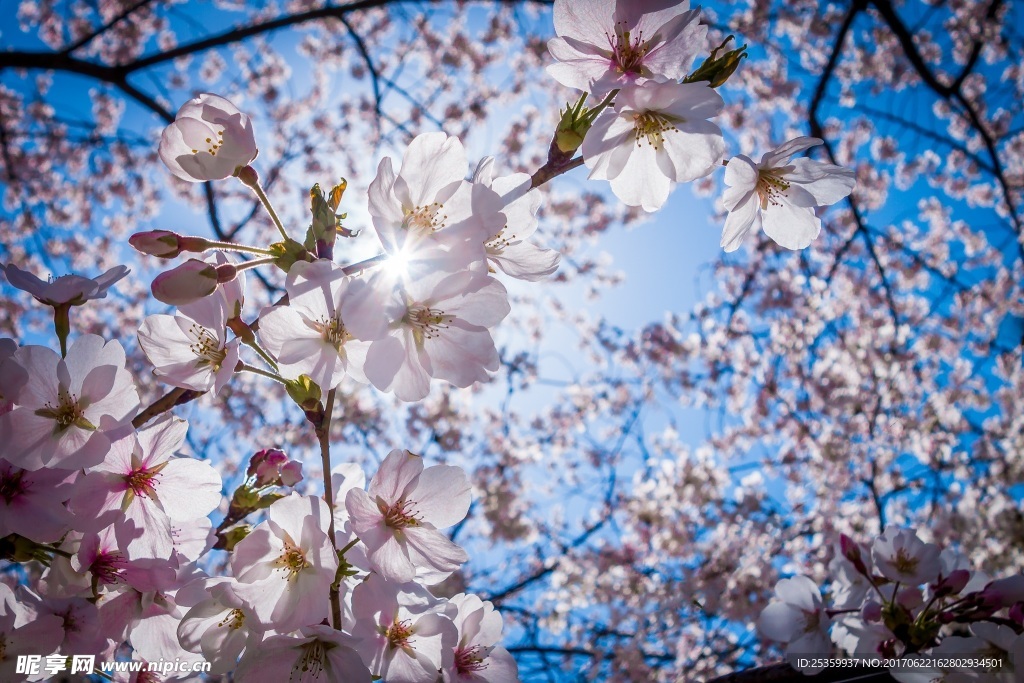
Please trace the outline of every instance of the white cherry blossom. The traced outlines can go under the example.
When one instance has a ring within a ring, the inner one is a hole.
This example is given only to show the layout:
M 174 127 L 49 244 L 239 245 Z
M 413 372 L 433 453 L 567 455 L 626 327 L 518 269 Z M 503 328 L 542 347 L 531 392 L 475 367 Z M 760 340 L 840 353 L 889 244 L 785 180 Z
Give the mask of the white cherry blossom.
M 356 621 L 352 636 L 360 640 L 359 653 L 373 674 L 390 683 L 437 683 L 439 669 L 444 670 L 453 666 L 454 650 L 458 633 L 451 619 L 455 612 L 454 606 L 436 599 L 416 583 L 400 585 L 386 580 L 380 575 L 372 574 L 353 591 L 353 611 Z
M 804 158 L 791 161 L 791 157 L 811 147 L 824 144 L 820 138 L 798 137 L 763 155 L 758 164 L 744 154 L 729 160 L 725 175 L 726 190 L 721 201 L 728 212 L 720 245 L 728 252 L 738 249 L 743 237 L 760 221 L 765 233 L 781 246 L 790 249 L 804 249 L 820 234 L 821 222 L 815 212 L 816 208 L 834 204 L 850 194 L 855 184 L 854 171 L 835 165 Z
M 540 247 L 528 240 L 538 228 L 537 213 L 541 204 L 540 192 L 531 189 L 531 177 L 523 172 L 493 179 L 493 157 L 486 157 L 479 163 L 472 181 L 491 189 L 501 197 L 502 210 L 498 215 L 503 219 L 499 225 L 491 226 L 485 245 L 487 261 L 510 277 L 530 281 L 540 280 L 557 270 L 561 256 L 557 251 Z
M 880 537 L 875 540 L 872 549 L 872 558 L 875 566 L 881 575 L 892 581 L 911 586 L 916 586 L 936 580 L 941 570 L 940 549 L 936 544 L 926 543 L 919 538 L 914 529 L 904 529 L 894 526 L 888 526 Z
M 458 640 L 454 650 L 454 657 L 450 667 L 442 670 L 444 683 L 518 683 L 518 671 L 516 662 L 508 651 L 499 645 L 503 629 L 501 616 L 489 601 L 483 601 L 475 595 L 459 593 L 448 601 L 459 610 L 453 619 L 458 633 Z
M 786 644 L 786 656 L 794 666 L 797 656 L 812 654 L 821 657 L 834 650 L 828 632 L 831 621 L 824 608 L 820 591 L 816 584 L 806 576 L 799 575 L 792 578 L 780 580 L 775 587 L 776 599 L 763 609 L 757 623 L 757 627 L 762 636 L 770 640 Z M 821 668 L 809 667 L 800 669 L 805 673 L 817 673 Z
M 320 260 L 312 263 L 299 262 L 293 265 L 285 282 L 290 301 L 287 306 L 277 306 L 263 312 L 259 329 L 259 339 L 277 360 L 282 376 L 294 380 L 303 374 L 309 375 L 324 391 L 338 386 L 346 374 L 364 383 L 363 366 L 370 341 L 383 335 L 387 325 L 380 294 L 363 280 L 346 276 L 342 268 L 329 261 Z
M 331 512 L 322 498 L 293 494 L 273 502 L 268 511 L 268 518 L 235 546 L 231 559 L 232 571 L 239 583 L 232 590 L 248 605 L 261 629 L 273 629 L 279 632 L 287 632 L 321 622 L 329 613 L 329 589 L 338 567 L 337 557 L 327 534 Z
M 366 357 L 365 376 L 380 390 L 394 392 L 397 397 L 406 401 L 420 400 L 428 394 L 431 378 L 441 379 L 461 388 L 488 379 L 488 372 L 498 370 L 499 359 L 489 328 L 501 321 L 510 310 L 505 289 L 498 281 L 488 276 L 479 269 L 448 274 L 441 272 L 427 275 L 404 286 L 390 287 L 385 277 L 377 277 L 373 281 L 378 290 L 392 290 L 385 310 L 392 321 L 388 334 L 371 345 Z
M 422 134 L 414 138 L 405 152 L 399 174 L 394 173 L 391 158 L 383 158 L 369 189 L 369 209 L 374 227 L 386 254 L 401 265 L 401 274 L 404 279 L 412 279 L 434 271 L 454 272 L 485 258 L 484 242 L 490 235 L 487 226 L 495 224 L 501 208 L 500 198 L 493 192 L 474 190 L 474 185 L 465 180 L 468 168 L 466 153 L 461 141 L 442 132 Z
M 160 158 L 174 175 L 183 180 L 194 182 L 221 179 L 234 175 L 239 167 L 244 167 L 256 157 L 258 152 L 251 120 L 228 100 L 216 95 L 204 93 L 184 104 L 179 110 L 173 123 L 166 127 L 162 134 L 159 149 Z
M 688 0 L 673 3 L 657 2 L 650 0 L 556 0 L 554 7 L 554 23 L 557 36 L 548 42 L 548 50 L 557 62 L 547 67 L 548 74 L 564 85 L 601 96 L 613 89 L 652 81 L 677 81 L 686 76 L 695 58 L 704 46 L 707 27 L 699 23 L 699 10 L 690 10 Z
M 244 271 L 231 281 L 218 288 L 210 295 L 181 306 L 177 315 L 151 315 L 144 320 L 138 331 L 140 345 L 153 366 L 155 374 L 172 386 L 199 391 L 213 390 L 218 394 L 231 376 L 239 359 L 239 339 L 228 340 L 227 321 L 239 315 L 243 301 Z M 227 263 L 227 258 L 218 252 L 215 257 L 217 263 Z
M 8 264 L 3 268 L 10 284 L 17 288 L 27 292 L 39 301 L 50 306 L 73 305 L 81 305 L 92 299 L 104 298 L 111 286 L 126 276 L 131 271 L 125 266 L 115 266 L 99 276 L 92 278 L 71 274 L 58 277 L 48 281 L 44 281 L 32 274 L 19 268 L 13 264 Z
M 707 120 L 721 112 L 724 102 L 719 94 L 705 83 L 682 83 L 668 82 L 625 88 L 616 96 L 614 106 L 601 113 L 584 139 L 581 150 L 591 178 L 609 180 L 615 196 L 628 205 L 641 207 L 646 211 L 656 211 L 666 202 L 673 182 L 688 182 L 709 175 L 719 163 L 725 150 L 721 128 Z
M 55 352 L 42 346 L 23 346 L 2 364 L 6 375 L 12 363 L 19 366 L 27 378 L 12 397 L 17 407 L 0 417 L 0 443 L 4 443 L 4 456 L 11 464 L 30 470 L 46 467 L 77 469 L 100 464 L 110 446 L 110 434 L 134 417 L 139 403 L 139 396 L 130 373 L 125 368 L 126 358 L 124 350 L 117 341 L 105 341 L 97 335 L 85 334 L 76 339 L 63 359 Z
M 272 682 L 305 683 L 371 683 L 371 674 L 354 648 L 362 645 L 348 636 L 327 626 L 309 626 L 301 629 L 297 636 L 287 635 L 276 635 L 266 639 L 256 647 L 248 648 L 232 678 L 239 683 L 268 683 Z

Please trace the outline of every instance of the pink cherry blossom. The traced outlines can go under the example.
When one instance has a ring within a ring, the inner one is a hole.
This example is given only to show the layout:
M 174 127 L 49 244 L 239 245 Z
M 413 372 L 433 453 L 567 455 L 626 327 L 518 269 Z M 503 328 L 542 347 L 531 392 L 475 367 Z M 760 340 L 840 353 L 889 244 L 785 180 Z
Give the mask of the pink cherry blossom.
M 22 678 L 21 674 L 15 674 L 17 661 L 20 655 L 47 655 L 56 651 L 64 638 L 63 620 L 56 615 L 45 613 L 40 614 L 24 603 L 17 601 L 12 590 L 5 583 L 0 583 L 0 646 L 0 680 L 9 681 L 16 681 Z
M 105 342 L 100 336 L 85 334 L 75 340 L 64 359 L 48 348 L 37 346 L 20 347 L 4 364 L 5 369 L 15 362 L 28 377 L 12 398 L 18 407 L 0 417 L 0 439 L 4 444 L 4 456 L 13 465 L 33 470 L 47 467 L 74 469 L 93 466 L 101 462 L 110 446 L 110 434 L 133 417 L 139 403 L 139 397 L 130 373 L 125 368 L 125 352 L 117 341 Z
M 349 490 L 345 502 L 354 531 L 368 550 L 368 558 L 378 572 L 390 581 L 405 582 L 413 580 L 417 575 L 417 569 L 427 570 L 431 583 L 443 579 L 468 559 L 466 553 L 439 531 L 457 523 L 465 517 L 471 501 L 470 487 L 464 472 L 458 467 L 439 465 L 424 469 L 422 458 L 409 452 L 395 449 L 385 458 L 366 491 L 356 488 Z
M 271 486 L 293 486 L 302 479 L 302 463 L 295 460 L 290 460 L 282 450 L 276 448 L 260 450 L 252 455 L 245 475 L 252 481 L 252 488 L 263 488 Z
M 154 297 L 161 302 L 174 306 L 181 306 L 193 303 L 214 293 L 219 282 L 218 270 L 213 264 L 197 259 L 190 259 L 172 269 L 159 274 L 154 280 L 151 287 Z
M 78 481 L 70 506 L 76 514 L 79 528 L 86 531 L 95 530 L 113 522 L 129 521 L 139 535 L 127 546 L 133 557 L 170 558 L 173 551 L 171 520 L 187 521 L 204 517 L 217 507 L 221 500 L 222 479 L 209 463 L 186 457 L 171 457 L 183 444 L 188 427 L 187 421 L 175 418 L 165 418 L 114 441 L 105 460 Z
M 162 134 L 159 149 L 160 157 L 174 175 L 183 180 L 194 182 L 227 178 L 252 161 L 258 153 L 251 120 L 229 101 L 216 95 L 205 93 L 189 101 L 180 108 L 173 123 L 168 126 Z
M 104 298 L 110 287 L 128 274 L 129 270 L 126 266 L 117 266 L 94 278 L 90 278 L 72 274 L 61 276 L 47 282 L 26 271 L 20 269 L 13 264 L 7 264 L 4 268 L 7 278 L 11 285 L 29 293 L 39 301 L 51 306 L 72 305 L 81 305 L 92 299 Z
M 488 231 L 493 233 L 485 241 L 486 255 L 489 263 L 511 277 L 529 281 L 540 280 L 553 273 L 558 267 L 561 256 L 557 251 L 540 247 L 528 240 L 538 228 L 537 214 L 542 200 L 539 192 L 531 189 L 531 178 L 528 174 L 520 173 L 493 179 L 493 157 L 485 157 L 478 165 L 473 177 L 473 182 L 488 188 L 500 195 L 502 207 L 500 228 L 495 232 L 493 225 Z
M 458 594 L 448 601 L 459 610 L 453 619 L 458 633 L 458 640 L 454 650 L 454 658 L 450 667 L 442 670 L 444 683 L 518 683 L 517 665 L 509 652 L 498 644 L 502 635 L 502 619 L 491 603 L 471 594 Z
M 261 523 L 235 547 L 231 559 L 232 571 L 238 582 L 233 590 L 250 608 L 261 628 L 287 632 L 318 623 L 329 615 L 328 592 L 338 567 L 338 560 L 327 533 L 330 521 L 330 511 L 323 499 L 294 493 L 273 503 L 269 508 L 267 520 Z
M 853 171 L 838 166 L 804 158 L 789 161 L 793 155 L 824 142 L 820 138 L 798 137 L 763 155 L 759 164 L 742 154 L 728 161 L 724 180 L 728 187 L 723 195 L 723 205 L 729 212 L 725 224 L 721 244 L 728 253 L 738 249 L 742 239 L 755 225 L 759 215 L 764 232 L 780 245 L 789 249 L 804 249 L 820 234 L 821 224 L 814 208 L 834 204 L 850 194 L 855 184 Z
M 0 458 L 0 539 L 14 532 L 39 543 L 58 542 L 71 525 L 71 516 L 64 504 L 71 496 L 73 476 L 68 470 L 42 469 L 31 471 L 16 467 Z
M 601 96 L 613 89 L 649 81 L 676 81 L 686 76 L 693 61 L 704 45 L 707 28 L 699 23 L 699 10 L 689 10 L 689 0 L 670 4 L 639 0 L 556 0 L 554 8 L 554 23 L 557 36 L 548 42 L 548 50 L 557 61 L 546 69 L 555 80 L 564 85 Z
M 500 322 L 510 310 L 505 289 L 500 283 L 477 270 L 465 270 L 454 274 L 434 273 L 393 289 L 386 311 L 393 322 L 388 335 L 372 343 L 367 354 L 365 370 L 367 378 L 379 389 L 394 392 L 398 398 L 408 401 L 420 400 L 428 394 L 431 378 L 442 379 L 460 387 L 487 380 L 489 372 L 498 369 L 498 355 L 488 328 Z M 386 285 L 385 277 L 374 280 L 378 288 Z
M 289 296 L 288 306 L 275 306 L 263 313 L 259 330 L 259 339 L 276 359 L 284 378 L 295 379 L 305 373 L 325 391 L 337 386 L 347 374 L 364 383 L 363 365 L 370 340 L 384 334 L 387 323 L 377 291 L 369 287 L 365 281 L 346 276 L 342 268 L 329 261 L 322 260 L 311 263 L 297 262 L 289 271 L 286 286 Z
M 340 681 L 347 683 L 371 683 L 371 675 L 354 648 L 360 645 L 349 636 L 325 626 L 310 626 L 301 628 L 298 636 L 278 635 L 265 639 L 259 646 L 247 649 L 234 675 L 234 680 L 240 683 L 268 683 L 272 681 L 287 681 L 291 683 L 334 683 Z
M 581 149 L 591 178 L 609 180 L 616 196 L 627 205 L 641 207 L 646 211 L 656 211 L 666 202 L 673 182 L 688 182 L 709 175 L 719 163 L 725 148 L 720 127 L 706 120 L 721 113 L 725 101 L 705 83 L 682 83 L 668 82 L 625 88 L 616 95 L 614 109 L 607 109 L 598 117 L 584 139 Z
M 434 598 L 416 584 L 399 585 L 388 581 L 379 575 L 372 574 L 353 591 L 353 612 L 356 622 L 352 635 L 360 640 L 360 654 L 373 674 L 391 683 L 436 683 L 439 669 L 444 670 L 453 667 L 453 655 L 458 633 L 451 619 L 455 611 L 454 606 Z

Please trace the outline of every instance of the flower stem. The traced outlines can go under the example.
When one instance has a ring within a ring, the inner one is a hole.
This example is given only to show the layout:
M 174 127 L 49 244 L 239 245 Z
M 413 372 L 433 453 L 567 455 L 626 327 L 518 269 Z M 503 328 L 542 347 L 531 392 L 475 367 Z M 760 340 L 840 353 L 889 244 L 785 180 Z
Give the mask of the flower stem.
M 321 454 L 324 485 L 324 496 L 330 510 L 330 518 L 328 534 L 333 548 L 337 553 L 334 518 L 334 494 L 331 479 L 330 441 L 330 427 L 337 389 L 331 389 L 328 393 L 324 412 L 319 425 L 315 430 L 319 442 Z M 338 630 L 342 629 L 340 598 L 339 588 L 332 584 L 330 591 L 330 597 L 333 625 Z
M 67 339 L 70 332 L 70 304 L 67 303 L 54 306 L 54 327 L 59 340 L 61 351 L 61 357 L 66 359 L 67 353 Z
M 378 255 L 344 267 L 343 272 L 347 275 L 351 275 L 357 273 L 374 266 L 386 260 L 387 258 L 387 254 L 378 254 Z
M 253 190 L 270 215 L 282 236 L 286 241 L 289 237 L 285 229 L 281 220 L 272 205 L 268 197 L 259 183 L 257 182 L 250 186 Z
M 273 264 L 278 258 L 274 256 L 269 256 L 265 258 L 255 259 L 235 266 L 236 272 L 253 268 L 264 265 Z
M 205 244 L 206 250 L 217 249 L 228 251 L 232 251 L 249 253 L 267 256 L 273 256 L 273 252 L 267 249 L 246 245 L 235 244 L 235 243 L 210 240 L 205 240 Z
M 236 366 L 239 371 L 244 371 L 263 376 L 286 385 L 286 381 L 279 375 L 245 363 L 241 362 L 239 367 Z

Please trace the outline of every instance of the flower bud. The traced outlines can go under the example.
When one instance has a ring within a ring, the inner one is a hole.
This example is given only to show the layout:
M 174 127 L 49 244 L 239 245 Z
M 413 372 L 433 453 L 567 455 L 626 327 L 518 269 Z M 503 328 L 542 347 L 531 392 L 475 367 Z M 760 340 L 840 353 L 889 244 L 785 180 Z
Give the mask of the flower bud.
M 1024 575 L 1019 574 L 989 582 L 981 592 L 981 597 L 985 606 L 997 609 L 1010 606 L 1018 602 L 1024 601 Z
M 843 555 L 854 567 L 861 575 L 867 575 L 867 568 L 862 558 L 862 554 L 860 546 L 855 541 L 845 534 L 840 534 L 840 550 Z
M 959 594 L 971 579 L 971 571 L 964 569 L 959 569 L 951 572 L 948 576 L 944 577 L 933 587 L 936 597 L 942 597 Z
M 882 621 L 882 605 L 875 601 L 868 601 L 863 606 L 861 610 L 861 616 L 866 622 L 875 623 Z
M 1017 602 L 1009 609 L 1009 613 L 1008 615 L 1009 619 L 1019 625 L 1024 626 L 1024 602 Z
M 169 305 L 180 306 L 196 301 L 215 292 L 218 284 L 218 266 L 195 259 L 190 259 L 184 263 L 157 276 L 152 283 L 152 291 L 155 298 L 160 301 Z
M 286 454 L 278 448 L 259 450 L 252 456 L 247 471 L 247 476 L 254 479 L 254 488 L 260 488 L 271 486 L 292 486 L 302 479 L 301 463 L 289 460 Z
M 129 243 L 138 251 L 145 254 L 162 258 L 172 258 L 178 256 L 181 252 L 179 241 L 179 235 L 169 231 L 159 230 L 152 230 L 133 234 L 129 239 Z
M 709 56 L 698 69 L 683 80 L 688 83 L 707 81 L 712 89 L 724 84 L 739 66 L 740 60 L 746 56 L 746 44 L 728 52 L 719 57 L 719 53 L 734 37 L 730 35 L 717 47 L 712 50 Z

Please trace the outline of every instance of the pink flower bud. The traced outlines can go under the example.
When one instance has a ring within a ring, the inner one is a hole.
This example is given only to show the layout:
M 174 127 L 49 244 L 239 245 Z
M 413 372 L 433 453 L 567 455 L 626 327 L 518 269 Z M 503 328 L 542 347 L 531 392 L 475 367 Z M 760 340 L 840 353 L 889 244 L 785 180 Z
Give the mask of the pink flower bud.
M 948 577 L 943 577 L 934 587 L 935 594 L 939 597 L 958 594 L 962 591 L 969 581 L 971 577 L 971 571 L 964 569 L 959 569 L 951 572 Z
M 179 243 L 180 236 L 173 232 L 161 230 L 152 230 L 133 234 L 129 239 L 130 244 L 141 253 L 162 258 L 172 258 L 177 256 L 182 252 Z
M 1008 577 L 992 581 L 981 591 L 981 596 L 986 606 L 995 608 L 1008 607 L 1024 600 L 1024 575 L 1018 574 Z
M 1009 619 L 1020 625 L 1024 626 L 1024 602 L 1016 602 L 1009 610 Z
M 233 281 L 237 275 L 238 269 L 233 265 L 229 263 L 224 263 L 216 266 L 216 275 L 218 284 L 222 284 Z
M 253 487 L 258 488 L 270 486 L 292 486 L 302 479 L 301 463 L 289 460 L 286 454 L 278 448 L 259 450 L 252 456 L 247 471 L 247 476 L 255 479 Z
M 881 622 L 882 616 L 882 606 L 878 602 L 872 601 L 868 601 L 863 606 L 861 610 L 861 616 L 866 622 L 873 623 Z
M 194 259 L 190 259 L 184 263 L 169 271 L 162 273 L 155 278 L 152 284 L 152 291 L 156 299 L 164 303 L 176 306 L 184 305 L 198 300 L 215 292 L 218 284 L 218 270 L 214 265 Z
M 862 558 L 861 549 L 859 545 L 852 539 L 844 534 L 840 534 L 840 549 L 843 555 L 854 567 L 862 575 L 867 575 L 867 568 Z

